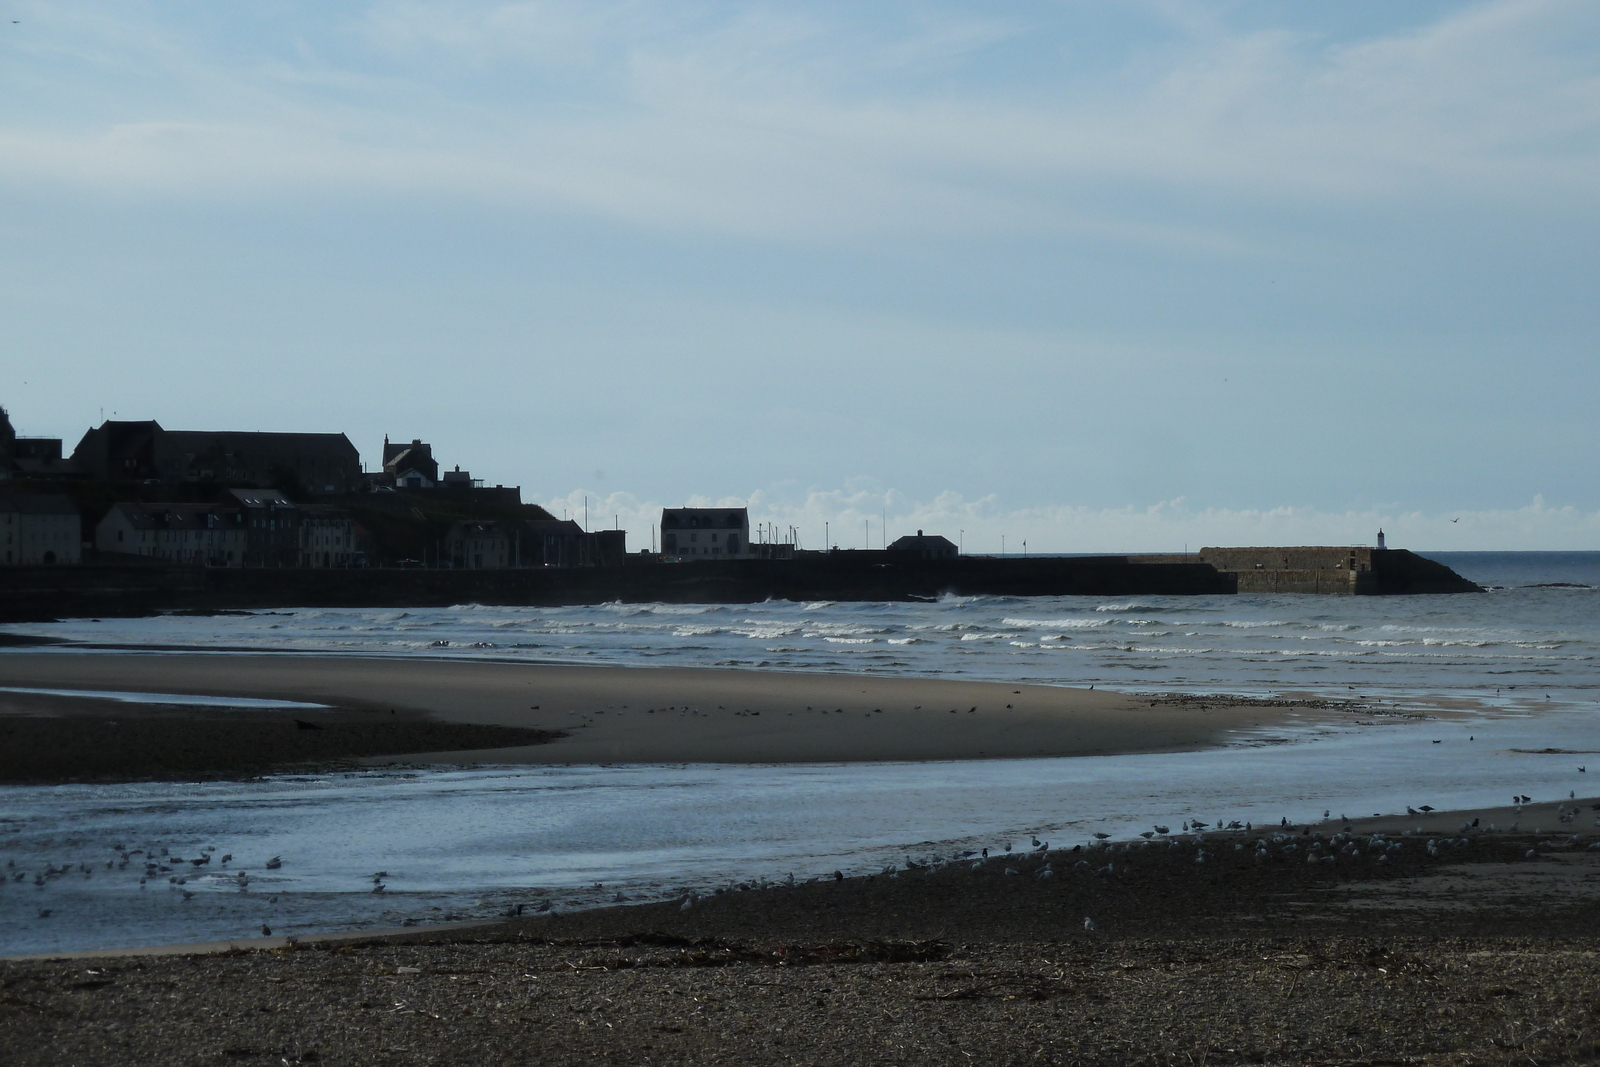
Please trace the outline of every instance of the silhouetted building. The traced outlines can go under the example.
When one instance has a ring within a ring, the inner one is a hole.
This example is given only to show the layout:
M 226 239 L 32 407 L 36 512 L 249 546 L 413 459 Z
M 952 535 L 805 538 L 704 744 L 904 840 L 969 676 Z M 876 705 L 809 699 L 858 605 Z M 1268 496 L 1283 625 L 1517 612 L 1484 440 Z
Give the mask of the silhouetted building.
M 505 569 L 517 566 L 516 552 L 518 540 L 514 523 L 489 520 L 456 522 L 450 528 L 445 539 L 445 550 L 451 566 L 460 569 Z
M 959 554 L 957 545 L 940 535 L 924 535 L 923 530 L 918 530 L 915 536 L 903 536 L 887 546 L 889 552 L 912 554 L 921 559 L 955 559 Z
M 69 497 L 51 494 L 28 494 L 0 492 L 0 562 L 7 564 L 74 564 L 81 561 L 82 534 L 78 507 Z
M 14 428 L 5 409 L 0 406 L 0 480 L 7 480 L 12 476 L 16 436 Z
M 445 554 L 450 566 L 460 569 L 566 568 L 622 565 L 625 554 L 625 532 L 618 530 L 586 532 L 573 520 L 490 520 L 457 522 L 450 527 L 445 539 Z
M 216 431 L 167 431 L 153 420 L 143 421 L 108 421 L 84 434 L 71 458 L 86 475 L 97 480 L 159 481 L 166 484 L 201 483 L 281 489 L 296 496 L 344 495 L 361 487 L 360 455 L 343 433 L 291 433 Z
M 393 477 L 393 484 L 402 488 L 424 489 L 434 487 L 439 481 L 438 465 L 432 454 L 431 445 L 414 438 L 409 444 L 391 443 L 386 435 L 383 448 L 383 471 Z
M 62 439 L 41 437 L 18 437 L 5 409 L 0 407 L 0 481 L 16 477 L 34 479 L 64 477 L 78 472 L 77 466 L 62 456 Z
M 228 492 L 238 503 L 244 516 L 243 523 L 248 535 L 244 565 L 258 567 L 293 567 L 300 563 L 299 508 L 280 491 L 268 489 L 232 489 Z
M 299 566 L 309 568 L 343 568 L 365 564 L 362 528 L 343 509 L 316 505 L 305 505 L 298 508 Z
M 222 567 L 244 567 L 251 551 L 251 535 L 243 508 L 231 505 L 183 503 L 120 503 L 114 504 L 96 527 L 94 540 L 97 552 L 103 557 L 129 555 L 167 562 Z
M 749 558 L 749 521 L 747 508 L 670 508 L 663 510 L 661 521 L 661 553 L 664 557 L 683 559 L 723 558 Z
M 95 528 L 95 547 L 102 556 L 131 555 L 170 562 L 216 567 L 348 567 L 359 560 L 359 528 L 343 510 L 317 506 L 298 506 L 274 490 L 232 490 L 227 501 L 212 503 L 116 503 Z

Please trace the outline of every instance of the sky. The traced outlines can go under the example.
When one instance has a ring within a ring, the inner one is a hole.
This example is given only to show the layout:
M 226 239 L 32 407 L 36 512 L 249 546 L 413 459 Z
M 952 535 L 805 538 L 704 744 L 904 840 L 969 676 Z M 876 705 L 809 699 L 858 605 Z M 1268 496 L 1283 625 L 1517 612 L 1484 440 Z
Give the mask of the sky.
M 976 551 L 1177 551 L 1209 544 L 1370 543 L 1383 525 L 1392 544 L 1423 549 L 1600 549 L 1600 330 L 1600 6 L 1586 0 L 1318 4 L 1171 0 L 761 4 L 606 2 L 0 0 L 0 398 L 20 433 L 76 439 L 103 418 L 156 419 L 169 428 L 345 432 L 374 467 L 384 436 L 431 441 L 437 457 L 554 510 L 629 529 L 629 547 L 648 547 L 660 506 L 737 503 L 806 547 L 864 547 L 925 527 Z

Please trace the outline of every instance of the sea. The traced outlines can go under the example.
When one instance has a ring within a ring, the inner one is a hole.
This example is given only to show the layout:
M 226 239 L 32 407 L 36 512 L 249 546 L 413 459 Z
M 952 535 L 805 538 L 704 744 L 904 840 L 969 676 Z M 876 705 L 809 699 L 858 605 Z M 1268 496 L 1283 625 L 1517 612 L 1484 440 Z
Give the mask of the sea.
M 1388 597 L 948 597 L 927 603 L 772 602 L 750 605 L 610 604 L 559 609 L 470 605 L 402 610 L 306 609 L 8 625 L 0 632 L 59 638 L 54 655 L 93 655 L 106 649 L 260 651 L 948 677 L 1095 687 L 1129 692 L 1331 698 L 1374 710 L 1333 724 L 1311 719 L 1235 735 L 1203 752 L 1056 759 L 748 766 L 715 764 L 393 769 L 209 783 L 0 787 L 0 955 L 151 945 L 404 926 L 522 913 L 542 915 L 629 901 L 694 898 L 724 888 L 871 872 L 987 848 L 1000 855 L 1048 840 L 1054 848 L 1202 820 L 1274 825 L 1322 817 L 1470 807 L 1593 795 L 1600 764 L 1600 552 L 1482 553 L 1425 553 L 1486 588 L 1483 594 Z

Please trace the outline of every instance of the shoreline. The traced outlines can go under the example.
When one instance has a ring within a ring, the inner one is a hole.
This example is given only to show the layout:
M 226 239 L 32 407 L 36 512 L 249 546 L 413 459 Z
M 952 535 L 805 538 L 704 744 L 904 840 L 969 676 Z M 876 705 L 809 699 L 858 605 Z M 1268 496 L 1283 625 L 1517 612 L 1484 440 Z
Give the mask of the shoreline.
M 189 694 L 219 698 L 215 707 L 117 703 L 88 697 L 0 692 L 0 726 L 49 723 L 35 750 L 59 768 L 111 721 L 180 738 L 189 730 L 209 730 L 213 767 L 185 767 L 223 773 L 248 754 L 252 773 L 264 765 L 255 746 L 268 722 L 290 730 L 291 719 L 327 727 L 298 731 L 291 756 L 296 763 L 351 759 L 372 767 L 398 758 L 432 764 L 823 763 L 1025 758 L 1189 751 L 1212 747 L 1239 733 L 1308 720 L 1347 721 L 1349 714 L 1392 714 L 1366 704 L 1129 693 L 994 681 L 678 667 L 598 667 L 481 660 L 408 659 L 330 654 L 93 653 L 10 651 L 0 656 L 0 687 Z M 394 734 L 389 745 L 364 754 L 348 747 L 321 755 L 314 741 L 331 740 L 341 729 Z M 331 708 L 274 713 L 227 710 L 229 697 L 287 699 Z M 526 731 L 520 744 L 509 735 L 471 739 L 462 730 Z
M 1225 835 L 1001 857 L 974 865 L 969 858 L 849 879 L 734 886 L 710 895 L 473 925 L 215 944 L 206 955 L 168 949 L 0 960 L 0 1022 L 16 1064 L 191 1062 L 546 1062 L 770 1063 L 1183 1062 L 1198 1055 L 1221 1064 L 1590 1062 L 1600 1050 L 1593 1031 L 1600 935 L 1600 853 L 1565 835 L 1475 831 L 1460 838 L 1403 836 L 1398 817 L 1392 838 L 1341 838 L 1342 826 L 1256 833 L 1237 851 Z M 1473 813 L 1453 810 L 1428 816 L 1448 828 Z M 1542 819 L 1553 803 L 1523 810 Z M 1595 801 L 1577 801 L 1587 822 Z
M 1323 819 L 1299 824 L 1265 824 L 1248 828 L 1205 827 L 1149 837 L 1135 836 L 1057 848 L 950 857 L 943 864 L 953 871 L 963 868 L 997 874 L 1057 869 L 1064 871 L 1085 859 L 1095 868 L 1122 855 L 1136 857 L 1186 849 L 1185 858 L 1199 854 L 1225 858 L 1234 844 L 1278 849 L 1277 862 L 1311 843 L 1350 837 L 1369 846 L 1368 862 L 1356 863 L 1365 877 L 1384 878 L 1392 873 L 1369 847 L 1378 839 L 1410 849 L 1402 876 L 1417 875 L 1416 852 L 1425 851 L 1445 865 L 1463 858 L 1452 850 L 1469 846 L 1479 850 L 1469 858 L 1481 864 L 1483 847 L 1492 849 L 1491 863 L 1508 864 L 1548 857 L 1582 857 L 1587 861 L 1581 869 L 1554 872 L 1561 890 L 1593 899 L 1600 934 L 1600 817 L 1600 796 L 1506 806 Z M 139 945 L 0 956 L 0 963 L 163 956 L 208 956 L 357 944 L 396 945 L 522 933 L 541 925 L 566 932 L 627 926 L 638 916 L 662 917 L 694 910 L 683 906 L 684 894 L 678 891 L 640 902 L 580 907 L 515 917 L 450 919 L 401 927 L 345 928 L 290 935 Z M 882 874 L 840 875 L 830 879 L 819 875 L 786 886 L 777 880 L 739 885 L 738 892 L 780 893 L 815 884 L 863 886 L 883 881 Z M 940 863 L 911 865 L 889 878 L 939 873 Z M 1426 903 L 1426 890 L 1407 905 Z M 1435 842 L 1445 843 L 1437 855 L 1430 850 Z M 711 899 L 691 892 L 690 900 Z M 1578 825 L 1578 816 L 1595 825 Z

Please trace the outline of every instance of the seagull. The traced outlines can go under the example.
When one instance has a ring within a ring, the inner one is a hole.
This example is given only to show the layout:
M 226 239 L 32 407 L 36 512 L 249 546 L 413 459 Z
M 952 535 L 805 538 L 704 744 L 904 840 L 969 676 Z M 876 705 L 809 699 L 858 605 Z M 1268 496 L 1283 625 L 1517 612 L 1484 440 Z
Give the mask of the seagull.
M 261 930 L 262 937 L 268 937 L 272 936 L 272 929 L 267 925 L 262 923 Z
M 1093 919 L 1089 917 L 1085 917 L 1083 925 L 1083 929 L 1087 932 L 1095 932 L 1096 926 Z
M 1459 517 L 1455 518 L 1452 518 L 1451 521 L 1453 523 L 1458 523 L 1459 521 Z

